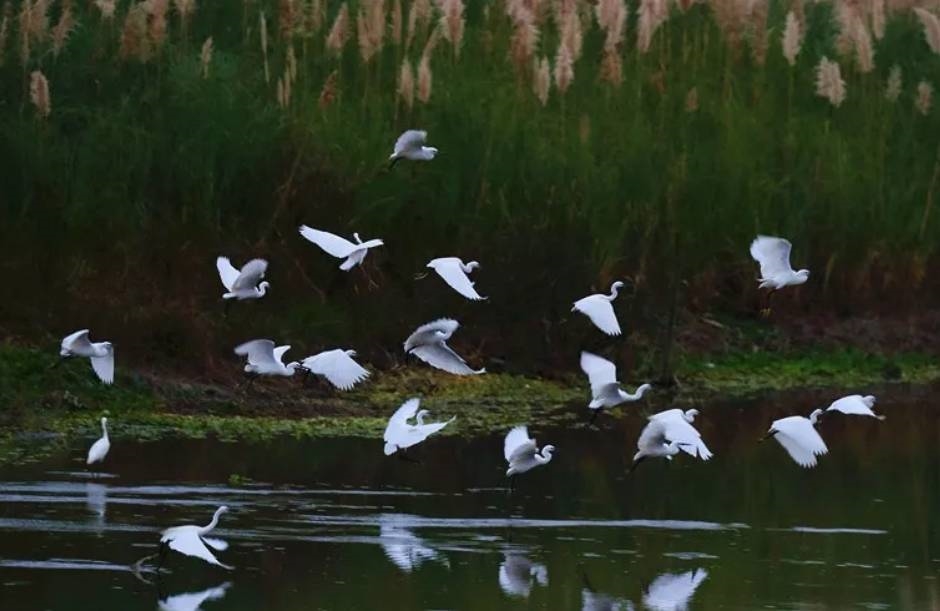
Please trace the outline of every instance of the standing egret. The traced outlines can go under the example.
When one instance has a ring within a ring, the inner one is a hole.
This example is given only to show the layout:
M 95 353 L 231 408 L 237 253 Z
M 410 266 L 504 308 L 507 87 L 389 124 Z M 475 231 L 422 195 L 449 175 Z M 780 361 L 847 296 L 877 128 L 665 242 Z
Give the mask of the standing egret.
M 302 362 L 302 367 L 311 373 L 324 377 L 335 387 L 341 390 L 350 390 L 357 384 L 369 377 L 370 373 L 353 359 L 357 353 L 353 350 L 335 349 L 322 352 L 306 358 Z
M 90 358 L 92 367 L 99 379 L 106 384 L 112 384 L 114 377 L 114 349 L 112 343 L 107 341 L 94 343 L 90 342 L 88 328 L 75 332 L 64 338 L 61 343 L 60 356 L 64 358 L 75 356 Z
M 770 314 L 770 299 L 773 293 L 787 286 L 794 286 L 806 283 L 810 273 L 808 269 L 793 270 L 790 261 L 792 245 L 790 241 L 777 237 L 758 235 L 751 244 L 750 251 L 751 256 L 760 266 L 759 289 L 769 288 L 762 312 L 765 316 Z
M 648 419 L 661 421 L 665 426 L 664 434 L 667 439 L 680 442 L 679 447 L 688 454 L 706 461 L 711 458 L 712 454 L 702 440 L 699 432 L 692 424 L 699 413 L 698 409 L 690 409 L 684 412 L 679 409 L 670 409 L 653 415 Z
M 407 130 L 399 136 L 395 144 L 393 152 L 389 157 L 390 163 L 389 167 L 393 167 L 399 160 L 404 159 L 415 161 L 431 161 L 438 153 L 438 148 L 424 146 L 427 140 L 427 132 L 423 130 Z
M 448 559 L 426 543 L 423 539 L 415 535 L 407 526 L 410 520 L 410 516 L 397 514 L 382 514 L 377 517 L 380 529 L 380 543 L 387 557 L 401 570 L 409 573 L 420 567 L 424 562 L 436 561 L 449 567 Z
M 231 585 L 230 581 L 219 586 L 211 588 L 198 592 L 192 592 L 173 595 L 165 597 L 158 601 L 158 607 L 159 611 L 200 611 L 203 603 L 207 601 L 213 601 L 222 599 Z
M 469 279 L 468 274 L 481 265 L 477 261 L 471 261 L 465 264 L 459 257 L 445 257 L 431 260 L 426 267 L 433 269 L 454 290 L 466 298 L 472 300 L 484 300 L 488 298 L 477 294 L 474 283 Z
M 236 355 L 247 356 L 247 363 L 244 367 L 245 373 L 249 375 L 249 383 L 257 376 L 277 376 L 288 377 L 293 376 L 296 370 L 303 367 L 299 362 L 294 361 L 285 365 L 282 360 L 285 353 L 290 349 L 289 345 L 275 347 L 274 342 L 267 339 L 257 339 L 242 344 L 236 347 L 234 351 Z
M 222 298 L 226 300 L 235 299 L 239 300 L 260 299 L 265 295 L 270 283 L 262 280 L 265 275 L 268 264 L 265 259 L 253 259 L 249 261 L 239 270 L 235 268 L 227 257 L 219 256 L 216 262 L 217 268 L 221 281 L 227 292 L 223 293 Z
M 617 297 L 619 289 L 625 285 L 622 281 L 616 281 L 611 286 L 611 295 L 595 294 L 583 298 L 574 302 L 571 312 L 577 311 L 587 316 L 599 330 L 610 336 L 617 336 L 621 334 L 621 329 L 611 302 Z
M 856 415 L 873 417 L 879 420 L 884 420 L 885 416 L 874 413 L 873 408 L 877 398 L 873 396 L 850 395 L 839 399 L 832 403 L 826 410 L 827 413 L 835 411 L 850 415 Z
M 501 590 L 509 596 L 524 598 L 528 598 L 534 583 L 544 587 L 548 585 L 548 570 L 544 564 L 534 563 L 523 553 L 513 550 L 503 551 L 504 559 L 499 567 L 498 579 Z
M 485 367 L 475 371 L 469 367 L 463 358 L 458 355 L 445 343 L 460 326 L 456 320 L 444 318 L 425 324 L 417 328 L 406 340 L 404 344 L 405 353 L 412 354 L 435 368 L 457 375 L 476 375 L 485 373 Z
M 301 225 L 299 230 L 302 237 L 319 246 L 322 250 L 335 257 L 344 260 L 338 268 L 344 271 L 348 271 L 357 265 L 361 264 L 367 254 L 369 249 L 384 245 L 383 239 L 374 239 L 363 242 L 360 238 L 358 233 L 353 234 L 356 244 L 341 237 L 331 233 L 315 229 L 305 225 Z
M 638 438 L 637 444 L 638 452 L 634 455 L 632 465 L 629 472 L 633 472 L 641 462 L 651 457 L 661 457 L 671 460 L 673 456 L 679 453 L 682 445 L 691 445 L 690 439 L 670 439 L 666 433 L 671 424 L 660 419 L 650 419 Z
M 209 524 L 205 526 L 187 525 L 172 527 L 161 532 L 159 559 L 161 564 L 168 548 L 184 555 L 195 557 L 229 570 L 234 568 L 220 562 L 209 549 L 209 547 L 218 551 L 223 551 L 227 549 L 228 545 L 225 541 L 204 537 L 217 526 L 220 515 L 228 511 L 228 507 L 223 505 L 216 510 Z
M 422 442 L 429 436 L 439 431 L 454 421 L 455 417 L 446 421 L 424 424 L 424 418 L 429 415 L 428 410 L 419 410 L 420 399 L 414 398 L 402 404 L 390 418 L 383 436 L 385 444 L 384 451 L 386 456 L 399 452 L 402 457 L 407 459 L 406 449 Z M 416 420 L 416 424 L 408 423 L 412 418 Z
M 588 377 L 591 387 L 592 399 L 588 406 L 593 412 L 590 422 L 593 423 L 603 409 L 613 407 L 622 403 L 638 401 L 646 392 L 653 387 L 649 384 L 641 384 L 634 393 L 628 393 L 621 389 L 616 377 L 616 366 L 611 362 L 590 352 L 582 351 L 580 362 L 583 371 Z
M 775 438 L 797 464 L 805 468 L 811 468 L 817 466 L 817 457 L 828 453 L 828 449 L 824 441 L 815 428 L 819 416 L 825 412 L 821 409 L 815 409 L 808 418 L 801 416 L 791 416 L 774 421 L 764 439 L 771 437 Z
M 102 431 L 102 435 L 89 449 L 87 455 L 86 464 L 87 468 L 94 464 L 102 462 L 108 454 L 110 447 L 110 442 L 107 429 L 107 417 L 102 417 L 100 421 Z
M 703 568 L 679 574 L 666 573 L 657 577 L 646 589 L 643 599 L 644 606 L 651 611 L 683 611 L 687 609 L 690 601 L 696 590 L 707 577 L 708 573 Z
M 509 492 L 513 491 L 515 475 L 527 472 L 536 467 L 548 464 L 553 458 L 552 454 L 556 449 L 554 445 L 546 445 L 539 451 L 535 439 L 529 437 L 526 426 L 517 426 L 508 432 L 504 441 L 504 456 L 508 464 L 506 475 L 510 480 Z

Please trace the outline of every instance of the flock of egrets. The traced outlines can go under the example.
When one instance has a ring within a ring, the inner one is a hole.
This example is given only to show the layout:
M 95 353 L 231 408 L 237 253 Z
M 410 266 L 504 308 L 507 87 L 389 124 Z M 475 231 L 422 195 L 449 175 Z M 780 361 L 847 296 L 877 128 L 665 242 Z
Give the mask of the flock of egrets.
M 290 345 L 277 345 L 271 339 L 255 339 L 236 346 L 234 353 L 247 359 L 244 370 L 250 381 L 258 377 L 291 377 L 299 370 L 322 377 L 339 390 L 348 390 L 367 379 L 371 373 L 357 362 L 354 350 L 332 349 L 285 364 L 283 359 Z M 670 409 L 650 416 L 638 439 L 632 470 L 645 459 L 660 457 L 670 460 L 681 451 L 705 461 L 713 456 L 693 423 L 699 410 Z M 830 412 L 877 417 L 872 410 L 876 397 L 853 395 L 834 401 L 826 410 L 816 409 L 809 417 L 793 416 L 773 421 L 768 432 L 801 467 L 815 467 L 818 458 L 829 450 L 814 426 L 822 414 Z M 433 367 L 455 375 L 476 375 L 485 373 L 485 368 L 474 369 L 446 343 L 459 328 L 457 320 L 442 318 L 420 326 L 404 341 L 404 351 Z M 774 291 L 808 282 L 809 270 L 794 270 L 790 263 L 791 242 L 778 237 L 758 236 L 751 244 L 750 253 L 760 266 L 759 288 L 768 290 L 765 307 Z M 409 399 L 392 414 L 384 433 L 384 453 L 410 460 L 407 451 L 454 421 L 424 422 L 430 412 L 419 409 L 420 399 Z M 631 394 L 620 387 L 614 363 L 589 352 L 581 352 L 580 365 L 590 384 L 592 423 L 602 410 L 637 400 L 653 387 L 644 383 Z M 209 548 L 219 551 L 226 549 L 225 542 L 207 537 L 227 508 L 223 506 L 216 511 L 210 523 L 203 527 L 190 525 L 171 528 L 162 533 L 160 559 L 168 548 L 225 568 Z M 238 269 L 224 256 L 216 260 L 226 302 L 263 298 L 271 285 L 264 279 L 268 264 L 264 259 L 252 259 Z M 555 448 L 552 444 L 539 447 L 524 425 L 510 429 L 503 442 L 511 493 L 515 476 L 551 462 Z M 370 249 L 385 245 L 381 239 L 361 240 L 358 233 L 353 233 L 354 242 L 328 232 L 301 225 L 299 235 L 341 261 L 340 270 L 349 271 L 362 263 Z M 114 348 L 110 342 L 90 342 L 88 329 L 74 332 L 62 340 L 60 356 L 89 357 L 93 370 L 102 382 L 112 384 L 114 377 Z M 610 294 L 594 294 L 575 301 L 571 310 L 585 315 L 599 330 L 611 337 L 622 333 L 613 305 L 623 282 L 613 282 Z M 455 257 L 433 258 L 427 265 L 461 296 L 474 301 L 484 300 L 468 276 L 480 264 Z M 399 137 L 390 160 L 432 160 L 438 149 L 425 146 L 427 132 L 410 130 Z M 103 462 L 110 448 L 106 418 L 101 418 L 102 436 L 88 451 L 87 465 Z

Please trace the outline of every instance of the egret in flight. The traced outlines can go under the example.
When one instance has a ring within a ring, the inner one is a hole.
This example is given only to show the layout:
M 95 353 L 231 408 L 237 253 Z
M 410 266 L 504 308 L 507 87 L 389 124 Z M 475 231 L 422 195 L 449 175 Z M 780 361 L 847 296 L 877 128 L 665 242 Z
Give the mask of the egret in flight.
M 815 428 L 819 417 L 825 412 L 821 409 L 815 409 L 808 418 L 801 416 L 791 416 L 774 421 L 764 439 L 771 437 L 775 438 L 799 466 L 806 468 L 811 468 L 817 466 L 817 457 L 828 453 L 828 449 L 824 441 Z
M 448 285 L 461 295 L 470 300 L 484 300 L 488 298 L 478 294 L 475 288 L 475 283 L 470 280 L 468 276 L 472 271 L 480 266 L 478 262 L 472 261 L 465 264 L 459 257 L 445 257 L 431 260 L 426 267 L 433 269 Z
M 580 362 L 582 370 L 588 377 L 591 388 L 592 399 L 588 406 L 593 412 L 590 422 L 593 423 L 603 409 L 613 407 L 622 403 L 638 401 L 646 392 L 653 387 L 649 384 L 641 384 L 634 393 L 628 393 L 620 388 L 616 375 L 616 368 L 613 363 L 593 353 L 582 351 Z
M 399 407 L 389 420 L 383 436 L 385 444 L 384 451 L 386 456 L 399 452 L 400 456 L 407 459 L 407 449 L 422 442 L 431 435 L 438 432 L 454 421 L 455 417 L 445 421 L 425 424 L 424 419 L 431 413 L 427 410 L 419 410 L 420 399 L 414 398 L 407 401 Z M 414 424 L 409 423 L 413 418 L 417 422 Z
M 810 273 L 808 269 L 793 270 L 790 261 L 792 245 L 790 241 L 777 237 L 758 235 L 751 244 L 750 249 L 751 256 L 760 266 L 760 276 L 758 280 L 760 289 L 769 289 L 762 312 L 765 316 L 770 314 L 770 298 L 773 293 L 787 286 L 794 286 L 806 283 Z
M 826 410 L 827 413 L 835 411 L 850 415 L 856 415 L 873 417 L 879 420 L 884 420 L 885 416 L 874 413 L 873 408 L 877 398 L 873 396 L 850 395 L 839 399 L 832 403 Z
M 438 149 L 434 147 L 429 147 L 425 146 L 427 139 L 427 132 L 423 130 L 406 130 L 396 141 L 393 152 L 390 156 L 390 167 L 394 167 L 395 164 L 402 159 L 417 161 L 430 161 L 437 155 Z
M 107 417 L 102 417 L 100 421 L 102 432 L 102 436 L 89 448 L 85 465 L 89 467 L 94 464 L 103 462 L 109 451 L 110 447 L 110 442 L 107 429 Z
M 690 455 L 707 461 L 713 455 L 704 443 L 698 430 L 692 424 L 699 412 L 696 408 L 685 411 L 678 409 L 670 409 L 650 416 L 650 421 L 657 420 L 665 425 L 664 435 L 668 439 L 679 442 L 679 448 Z
M 228 544 L 224 541 L 206 537 L 217 525 L 220 515 L 228 511 L 228 506 L 220 506 L 215 512 L 211 521 L 206 526 L 188 525 L 174 527 L 164 530 L 161 535 L 160 544 L 159 562 L 162 563 L 168 549 L 175 551 L 184 555 L 198 558 L 212 564 L 230 570 L 234 568 L 220 562 L 210 550 L 209 548 L 219 551 L 227 550 Z
M 356 243 L 331 233 L 315 229 L 305 225 L 301 225 L 299 230 L 302 237 L 315 244 L 327 253 L 337 258 L 344 259 L 339 268 L 345 272 L 362 263 L 370 249 L 385 245 L 382 239 L 373 239 L 363 242 L 360 238 L 358 233 L 353 234 Z
M 485 373 L 485 367 L 475 371 L 467 365 L 464 359 L 457 354 L 445 343 L 459 327 L 459 323 L 452 319 L 439 319 L 417 328 L 406 340 L 404 344 L 405 353 L 412 354 L 433 367 L 457 375 L 476 375 Z
M 508 464 L 506 475 L 510 480 L 509 493 L 513 490 L 515 476 L 529 471 L 536 467 L 548 464 L 553 459 L 553 453 L 556 449 L 554 445 L 546 445 L 539 451 L 536 440 L 529 437 L 526 426 L 517 426 L 508 432 L 504 441 L 504 457 Z
M 64 358 L 75 356 L 89 358 L 93 369 L 99 379 L 106 384 L 112 384 L 114 377 L 114 349 L 111 342 L 102 342 L 92 343 L 89 339 L 89 329 L 85 329 L 75 332 L 64 338 L 61 343 L 60 356 Z
M 302 362 L 302 368 L 313 374 L 324 377 L 335 387 L 341 390 L 350 390 L 357 384 L 369 377 L 370 373 L 355 361 L 356 352 L 353 350 L 333 349 L 305 358 Z
M 259 299 L 263 297 L 270 286 L 269 282 L 263 281 L 268 265 L 267 261 L 263 259 L 253 259 L 249 261 L 239 270 L 235 268 L 227 257 L 219 256 L 216 262 L 219 275 L 226 292 L 221 297 L 226 300 L 234 299 L 238 300 Z
M 295 361 L 284 364 L 282 359 L 285 353 L 290 349 L 289 345 L 275 347 L 274 341 L 266 339 L 255 339 L 237 346 L 234 351 L 236 355 L 247 357 L 247 363 L 244 367 L 244 371 L 249 377 L 248 384 L 257 376 L 273 376 L 290 377 L 294 375 L 297 369 L 303 368 L 301 364 Z
M 599 330 L 610 336 L 621 336 L 621 329 L 612 305 L 613 300 L 617 297 L 619 289 L 623 287 L 625 283 L 617 281 L 612 284 L 610 295 L 594 294 L 583 298 L 575 302 L 571 311 L 577 311 L 587 316 Z
M 648 458 L 662 457 L 669 460 L 681 451 L 681 446 L 695 443 L 695 437 L 687 434 L 678 439 L 670 439 L 667 435 L 667 431 L 673 423 L 656 418 L 651 418 L 640 434 L 637 443 L 638 452 L 634 455 L 632 465 L 629 472 L 633 472 L 639 464 Z
M 696 569 L 679 574 L 666 573 L 655 578 L 646 589 L 643 599 L 644 606 L 651 611 L 681 611 L 686 610 L 691 599 L 697 589 L 709 574 L 703 569 Z

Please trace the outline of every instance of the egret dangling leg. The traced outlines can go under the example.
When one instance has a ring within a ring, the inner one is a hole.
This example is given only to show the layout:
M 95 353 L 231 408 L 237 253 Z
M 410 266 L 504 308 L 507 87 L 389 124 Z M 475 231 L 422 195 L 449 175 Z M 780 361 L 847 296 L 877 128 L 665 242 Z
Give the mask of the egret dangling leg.
M 256 379 L 259 377 L 257 374 L 246 372 L 246 380 L 239 386 L 239 390 L 247 393 Z
M 764 303 L 762 307 L 760 313 L 762 318 L 769 318 L 771 311 L 771 299 L 772 295 L 776 292 L 776 289 L 770 289 L 766 294 L 764 298 Z
M 604 408 L 600 408 L 593 410 L 593 413 L 589 421 L 589 425 L 594 425 L 597 418 L 600 414 L 603 409 Z
M 633 473 L 641 462 L 642 462 L 648 457 L 646 456 L 641 456 L 641 457 L 635 460 L 628 471 L 628 475 Z
M 397 452 L 399 459 L 403 461 L 418 464 L 422 463 L 420 460 L 413 457 L 407 453 L 407 448 L 399 448 Z
M 507 496 L 511 496 L 515 488 L 515 475 L 513 475 L 509 477 L 509 484 L 507 492 Z

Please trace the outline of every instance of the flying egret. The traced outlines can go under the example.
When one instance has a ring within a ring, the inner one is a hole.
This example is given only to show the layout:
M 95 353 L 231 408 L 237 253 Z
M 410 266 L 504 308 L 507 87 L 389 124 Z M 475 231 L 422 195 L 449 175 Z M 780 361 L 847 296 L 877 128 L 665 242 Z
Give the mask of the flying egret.
M 750 249 L 751 256 L 760 266 L 759 289 L 769 288 L 766 298 L 765 305 L 761 312 L 766 316 L 770 314 L 770 298 L 773 293 L 787 286 L 794 286 L 806 283 L 810 273 L 808 269 L 793 270 L 790 261 L 792 245 L 790 241 L 777 237 L 758 235 L 751 244 Z
M 815 409 L 808 418 L 801 416 L 791 416 L 774 421 L 764 439 L 771 437 L 775 438 L 797 464 L 805 468 L 811 468 L 817 466 L 817 457 L 828 453 L 828 449 L 824 441 L 815 428 L 819 416 L 825 412 L 821 409 Z
M 210 532 L 217 526 L 220 515 L 228 511 L 228 507 L 223 505 L 216 510 L 209 524 L 205 526 L 186 525 L 169 528 L 161 532 L 159 559 L 161 565 L 166 554 L 167 548 L 185 555 L 195 557 L 229 570 L 234 568 L 220 562 L 213 554 L 208 547 L 218 551 L 225 551 L 229 544 L 221 540 L 205 537 Z
M 75 356 L 90 358 L 92 367 L 98 378 L 105 384 L 112 384 L 114 377 L 114 349 L 112 343 L 107 341 L 94 343 L 89 341 L 89 329 L 83 329 L 67 336 L 61 341 L 60 357 L 65 358 Z
M 274 342 L 267 339 L 255 339 L 237 346 L 234 351 L 236 355 L 247 356 L 247 363 L 244 367 L 244 371 L 249 377 L 248 384 L 257 376 L 279 376 L 288 377 L 293 376 L 296 370 L 303 367 L 299 362 L 294 361 L 284 365 L 283 360 L 284 354 L 290 349 L 289 345 L 275 347 Z
M 363 242 L 360 238 L 358 233 L 353 234 L 356 244 L 341 237 L 331 233 L 315 229 L 305 225 L 301 225 L 299 230 L 302 237 L 315 244 L 327 253 L 337 258 L 344 259 L 339 268 L 345 272 L 362 263 L 369 249 L 384 245 L 383 239 L 374 239 Z
M 395 144 L 393 153 L 389 157 L 390 163 L 390 167 L 394 167 L 395 164 L 402 159 L 417 161 L 431 161 L 438 153 L 438 148 L 424 146 L 427 140 L 427 132 L 423 130 L 407 130 L 399 136 Z
M 110 447 L 110 442 L 107 429 L 107 417 L 102 417 L 100 421 L 102 432 L 102 436 L 89 448 L 85 465 L 89 467 L 94 464 L 102 462 L 108 454 Z
M 877 398 L 873 396 L 850 395 L 839 399 L 832 403 L 826 410 L 827 413 L 835 411 L 850 415 L 856 415 L 873 417 L 879 420 L 884 420 L 885 416 L 874 413 L 873 408 Z
M 414 398 L 402 404 L 390 418 L 383 436 L 384 444 L 384 452 L 386 456 L 399 452 L 401 457 L 407 457 L 406 449 L 422 442 L 431 435 L 438 432 L 454 421 L 455 417 L 446 421 L 424 424 L 424 418 L 429 415 L 428 410 L 419 410 L 420 399 Z M 408 423 L 412 418 L 416 420 L 416 424 Z
M 588 406 L 594 412 L 590 420 L 592 424 L 603 409 L 613 407 L 622 403 L 638 401 L 646 392 L 653 387 L 649 384 L 641 384 L 634 393 L 628 393 L 621 389 L 616 377 L 616 366 L 611 362 L 590 352 L 582 351 L 580 361 L 582 370 L 588 377 L 591 387 L 592 399 Z
M 638 438 L 637 445 L 638 450 L 633 459 L 633 463 L 629 471 L 633 472 L 639 464 L 648 458 L 663 457 L 670 461 L 674 455 L 679 453 L 682 445 L 690 445 L 695 442 L 688 439 L 670 439 L 666 433 L 670 427 L 670 423 L 661 419 L 650 419 Z
M 211 588 L 198 592 L 193 592 L 178 594 L 166 597 L 158 601 L 158 607 L 159 611 L 200 611 L 202 604 L 208 601 L 213 601 L 222 599 L 231 585 L 230 581 L 219 586 Z
M 539 452 L 535 439 L 529 437 L 526 426 L 517 426 L 508 432 L 504 441 L 504 456 L 509 466 L 505 475 L 510 478 L 509 492 L 513 491 L 515 475 L 527 472 L 536 467 L 548 464 L 553 458 L 552 454 L 556 449 L 554 445 L 545 445 Z
M 408 516 L 396 514 L 382 514 L 377 517 L 380 529 L 380 543 L 388 559 L 403 571 L 409 573 L 420 567 L 423 563 L 433 561 L 449 566 L 447 558 L 431 547 L 421 538 L 417 536 L 407 527 L 408 521 Z
M 611 295 L 595 294 L 583 298 L 575 302 L 571 311 L 577 311 L 587 316 L 599 330 L 610 336 L 617 336 L 621 334 L 621 329 L 611 302 L 617 297 L 619 289 L 625 285 L 622 281 L 616 281 L 611 286 Z
M 433 367 L 457 375 L 475 375 L 485 373 L 485 367 L 475 371 L 469 367 L 463 358 L 458 355 L 445 343 L 460 326 L 456 320 L 443 318 L 420 326 L 407 338 L 404 344 L 405 353 L 412 354 Z
M 648 419 L 661 421 L 665 426 L 664 434 L 667 439 L 679 442 L 679 448 L 694 457 L 698 457 L 706 461 L 711 458 L 712 454 L 702 440 L 699 432 L 692 424 L 699 412 L 696 408 L 685 411 L 678 409 L 670 409 L 653 415 Z
M 690 601 L 696 590 L 707 577 L 708 573 L 703 568 L 679 574 L 666 573 L 657 577 L 646 589 L 643 599 L 644 606 L 651 611 L 683 611 L 687 609 Z
M 302 367 L 311 373 L 324 377 L 335 387 L 341 390 L 350 390 L 357 384 L 369 377 L 370 373 L 353 359 L 357 353 L 353 350 L 335 349 L 322 352 L 306 358 L 302 362 Z
M 468 274 L 481 265 L 477 261 L 471 261 L 464 264 L 461 258 L 454 257 L 445 257 L 431 260 L 426 267 L 433 269 L 451 288 L 469 300 L 484 300 L 488 298 L 477 294 L 474 283 L 469 279 Z
M 263 259 L 253 259 L 249 261 L 239 270 L 235 268 L 227 257 L 219 256 L 216 262 L 217 268 L 221 281 L 227 292 L 223 293 L 222 298 L 226 300 L 234 299 L 238 300 L 259 299 L 263 297 L 270 286 L 269 282 L 263 281 L 268 265 L 267 261 Z
M 503 551 L 504 559 L 499 567 L 498 578 L 501 590 L 509 596 L 528 598 L 534 583 L 544 587 L 548 585 L 548 570 L 544 564 L 534 563 L 524 554 L 515 550 Z

